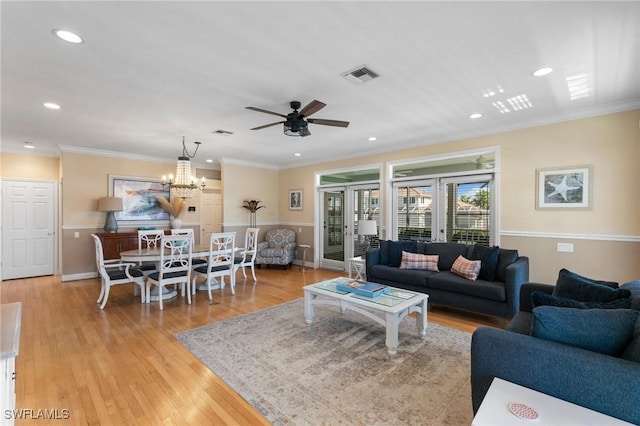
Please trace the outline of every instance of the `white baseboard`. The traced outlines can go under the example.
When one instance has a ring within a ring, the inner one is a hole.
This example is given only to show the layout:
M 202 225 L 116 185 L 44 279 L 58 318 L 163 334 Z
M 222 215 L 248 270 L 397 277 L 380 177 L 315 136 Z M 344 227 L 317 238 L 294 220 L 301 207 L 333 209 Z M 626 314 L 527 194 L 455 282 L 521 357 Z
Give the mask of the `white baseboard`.
M 86 273 L 70 274 L 61 276 L 61 280 L 62 282 L 79 280 L 95 278 L 99 276 L 97 272 L 88 272 Z

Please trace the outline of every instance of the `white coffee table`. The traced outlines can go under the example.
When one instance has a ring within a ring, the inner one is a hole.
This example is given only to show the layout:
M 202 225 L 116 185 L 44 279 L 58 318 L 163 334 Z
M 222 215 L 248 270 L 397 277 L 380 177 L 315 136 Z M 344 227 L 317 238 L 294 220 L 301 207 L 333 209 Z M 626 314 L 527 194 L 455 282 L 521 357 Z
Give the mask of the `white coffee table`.
M 306 322 L 311 326 L 315 315 L 315 306 L 320 304 L 338 306 L 343 314 L 347 308 L 369 318 L 386 327 L 386 345 L 391 356 L 396 355 L 398 344 L 398 325 L 409 313 L 416 312 L 416 323 L 419 334 L 423 340 L 426 336 L 427 322 L 427 305 L 428 295 L 392 287 L 389 294 L 381 295 L 374 298 L 370 298 L 341 291 L 336 289 L 337 280 L 351 280 L 347 278 L 340 278 L 309 285 L 304 287 L 304 305 Z
M 495 377 L 473 421 L 471 426 L 532 425 L 583 425 L 587 426 L 630 425 L 626 422 L 586 408 Z M 522 403 L 534 409 L 539 416 L 537 420 L 522 420 L 511 413 L 509 407 L 510 403 Z

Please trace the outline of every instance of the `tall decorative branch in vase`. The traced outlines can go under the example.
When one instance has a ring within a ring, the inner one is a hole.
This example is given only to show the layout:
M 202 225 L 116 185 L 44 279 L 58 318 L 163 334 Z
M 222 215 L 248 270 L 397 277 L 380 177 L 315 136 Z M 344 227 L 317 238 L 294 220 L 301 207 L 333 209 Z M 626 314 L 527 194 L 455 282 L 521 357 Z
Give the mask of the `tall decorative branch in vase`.
M 177 229 L 181 228 L 182 224 L 182 220 L 181 218 L 187 208 L 186 202 L 182 198 L 178 197 L 172 198 L 170 202 L 163 197 L 155 194 L 155 197 L 158 201 L 160 205 L 164 210 L 170 214 L 171 218 L 170 222 L 172 229 Z
M 242 207 L 250 211 L 250 227 L 255 228 L 257 224 L 256 214 L 257 210 L 262 209 L 260 208 L 265 208 L 265 206 L 260 206 L 261 201 L 257 200 L 244 200 L 243 203 L 244 203 Z

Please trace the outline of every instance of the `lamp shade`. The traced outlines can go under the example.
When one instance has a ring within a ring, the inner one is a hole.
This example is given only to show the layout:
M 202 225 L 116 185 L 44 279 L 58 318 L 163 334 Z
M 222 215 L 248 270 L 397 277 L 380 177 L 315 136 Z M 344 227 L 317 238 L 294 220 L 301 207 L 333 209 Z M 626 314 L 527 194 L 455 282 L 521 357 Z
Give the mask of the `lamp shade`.
M 377 224 L 375 220 L 360 220 L 358 223 L 358 235 L 377 235 Z
M 122 211 L 123 209 L 123 203 L 122 198 L 118 197 L 104 197 L 99 199 L 98 208 L 99 211 L 107 212 Z

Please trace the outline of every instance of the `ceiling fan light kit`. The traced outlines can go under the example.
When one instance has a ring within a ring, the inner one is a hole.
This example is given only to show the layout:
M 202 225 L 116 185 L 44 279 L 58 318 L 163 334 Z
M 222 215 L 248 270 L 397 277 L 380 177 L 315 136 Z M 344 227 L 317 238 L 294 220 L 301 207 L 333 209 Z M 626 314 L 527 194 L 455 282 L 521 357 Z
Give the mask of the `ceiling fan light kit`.
M 305 119 L 326 106 L 326 104 L 317 100 L 313 100 L 300 110 L 301 104 L 299 101 L 290 101 L 290 107 L 294 111 L 286 115 L 279 113 L 255 107 L 246 107 L 246 109 L 278 116 L 285 118 L 285 120 L 264 125 L 252 128 L 251 130 L 258 130 L 280 124 L 284 124 L 284 134 L 289 136 L 302 137 L 311 135 L 308 127 L 308 123 L 338 127 L 348 127 L 349 122 L 336 120 L 318 119 Z

